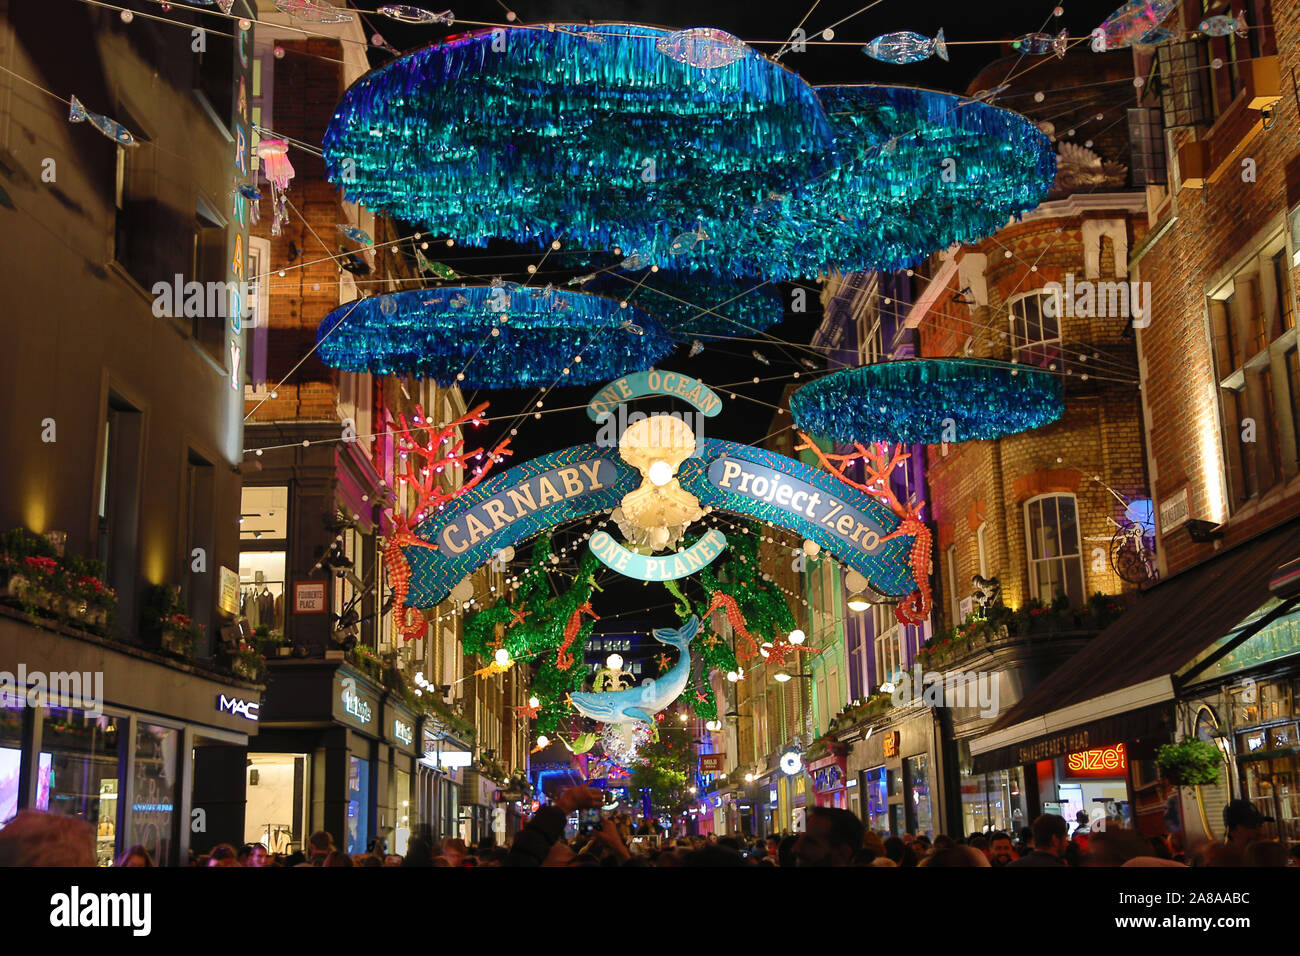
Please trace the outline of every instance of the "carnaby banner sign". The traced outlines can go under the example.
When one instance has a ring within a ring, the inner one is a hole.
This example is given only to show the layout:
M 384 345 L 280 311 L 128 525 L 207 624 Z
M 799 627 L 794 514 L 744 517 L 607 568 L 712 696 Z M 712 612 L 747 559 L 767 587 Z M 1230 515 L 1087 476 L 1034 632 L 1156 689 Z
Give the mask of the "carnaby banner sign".
M 641 474 L 621 459 L 617 449 L 587 443 L 534 459 L 499 474 L 457 497 L 419 526 L 416 533 L 436 547 L 403 549 L 411 568 L 409 602 L 412 607 L 430 607 L 443 600 L 457 583 L 505 548 L 527 540 L 546 529 L 617 507 L 625 495 L 642 484 Z M 683 461 L 676 475 L 682 487 L 698 498 L 700 504 L 783 527 L 814 541 L 847 566 L 861 572 L 880 593 L 903 596 L 917 589 L 907 558 L 913 541 L 911 537 L 886 538 L 900 523 L 887 507 L 817 468 L 788 457 L 754 447 L 704 438 L 695 457 Z

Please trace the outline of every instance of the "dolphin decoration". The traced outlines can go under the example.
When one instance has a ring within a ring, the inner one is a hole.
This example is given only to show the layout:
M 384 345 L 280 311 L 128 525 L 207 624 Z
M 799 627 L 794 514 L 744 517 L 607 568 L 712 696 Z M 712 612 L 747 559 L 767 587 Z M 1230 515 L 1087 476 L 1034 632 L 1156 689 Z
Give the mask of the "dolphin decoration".
M 647 679 L 641 685 L 624 690 L 601 693 L 577 693 L 570 695 L 575 708 L 585 716 L 607 724 L 642 721 L 648 724 L 657 733 L 654 715 L 668 706 L 682 694 L 690 677 L 691 667 L 690 643 L 699 632 L 700 618 L 693 616 L 679 629 L 663 628 L 653 630 L 653 636 L 661 643 L 676 647 L 680 653 L 679 659 L 668 672 L 657 679 Z

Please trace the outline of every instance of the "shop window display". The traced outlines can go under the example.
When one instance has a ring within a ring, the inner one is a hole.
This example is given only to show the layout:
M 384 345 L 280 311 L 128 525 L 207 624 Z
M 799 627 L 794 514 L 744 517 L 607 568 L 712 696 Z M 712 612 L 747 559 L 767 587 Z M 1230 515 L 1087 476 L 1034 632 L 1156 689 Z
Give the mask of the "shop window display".
M 177 797 L 179 742 L 180 733 L 177 729 L 141 722 L 137 724 L 134 762 L 130 844 L 142 844 L 158 864 L 163 865 L 172 862 L 175 805 Z
M 283 550 L 262 552 L 242 552 L 239 559 L 240 587 L 240 613 L 248 622 L 254 633 L 264 628 L 275 634 L 282 634 L 284 625 L 285 580 L 286 554 Z
M 1296 691 L 1300 689 L 1300 682 L 1274 681 L 1233 690 L 1233 717 L 1238 720 L 1237 749 L 1246 797 L 1257 804 L 1265 815 L 1274 817 L 1277 837 L 1285 843 L 1300 843 L 1300 759 L 1297 722 Z M 1249 727 L 1249 723 L 1265 723 L 1267 726 Z
M 17 813 L 20 787 L 20 777 L 23 706 L 0 700 L 0 828 Z
M 38 770 L 41 775 L 38 787 L 37 808 L 60 814 L 80 817 L 95 826 L 97 862 L 103 866 L 110 866 L 115 854 L 119 812 L 118 787 L 121 756 L 119 733 L 121 727 L 120 718 L 108 715 L 94 716 L 75 709 L 50 708 L 43 713 L 42 746 Z
M 370 762 L 349 754 L 347 834 L 347 853 L 354 854 L 366 852 L 367 835 L 370 804 Z
M 933 818 L 931 802 L 931 791 L 928 755 L 923 754 L 908 758 L 904 762 L 904 770 L 907 805 L 906 815 L 908 830 L 916 835 L 933 836 Z
M 246 784 L 245 841 L 263 843 L 271 853 L 289 853 L 305 844 L 308 834 L 306 830 L 306 805 L 310 779 L 307 774 L 308 758 L 303 754 L 251 753 L 247 756 Z
M 889 803 L 888 777 L 885 767 L 879 767 L 865 772 L 865 788 L 866 814 L 865 825 L 873 832 L 883 837 L 891 836 L 888 811 Z

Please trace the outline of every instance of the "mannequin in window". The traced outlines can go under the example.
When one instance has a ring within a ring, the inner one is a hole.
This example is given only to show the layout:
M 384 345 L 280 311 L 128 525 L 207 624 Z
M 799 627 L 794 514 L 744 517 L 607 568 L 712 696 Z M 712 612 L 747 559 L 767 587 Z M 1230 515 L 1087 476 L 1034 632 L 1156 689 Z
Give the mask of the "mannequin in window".
M 256 571 L 255 578 L 257 589 L 256 600 L 258 611 L 258 618 L 259 626 L 272 627 L 277 625 L 276 616 L 275 597 L 265 583 L 264 571 Z

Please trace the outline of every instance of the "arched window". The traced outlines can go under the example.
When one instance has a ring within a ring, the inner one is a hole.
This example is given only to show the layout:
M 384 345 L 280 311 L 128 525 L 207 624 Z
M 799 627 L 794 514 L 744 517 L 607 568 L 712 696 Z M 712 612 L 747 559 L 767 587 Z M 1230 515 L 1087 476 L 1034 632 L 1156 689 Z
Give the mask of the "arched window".
M 1045 366 L 1059 357 L 1061 350 L 1060 316 L 1062 305 L 1059 297 L 1040 289 L 1013 298 L 1008 304 L 1012 352 L 1016 361 L 1037 366 Z
M 1073 494 L 1051 494 L 1030 499 L 1025 504 L 1026 538 L 1030 593 L 1048 606 L 1062 594 L 1068 596 L 1072 607 L 1082 605 L 1086 597 L 1076 498 Z

